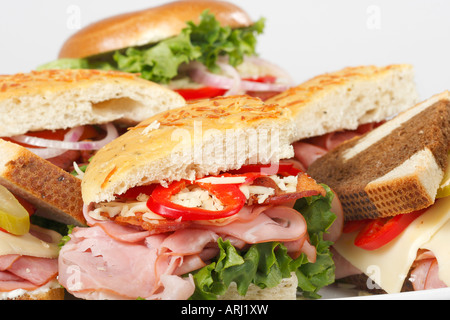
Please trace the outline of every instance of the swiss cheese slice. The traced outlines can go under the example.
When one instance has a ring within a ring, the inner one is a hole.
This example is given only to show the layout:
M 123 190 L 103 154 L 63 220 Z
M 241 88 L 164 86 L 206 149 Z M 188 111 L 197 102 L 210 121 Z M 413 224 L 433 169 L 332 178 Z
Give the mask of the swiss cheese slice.
M 11 254 L 15 254 L 45 258 L 58 258 L 59 250 L 58 244 L 62 236 L 58 233 L 54 231 L 45 229 L 35 226 L 31 226 L 30 232 L 22 236 L 17 236 L 4 232 L 0 232 L 0 256 Z M 49 240 L 45 242 L 32 234 L 37 234 L 38 233 L 42 234 Z
M 437 259 L 439 267 L 439 278 L 448 286 L 450 286 L 450 251 L 449 247 L 450 241 L 450 220 L 442 226 L 430 240 L 430 241 L 423 245 L 422 248 L 427 249 L 434 253 Z
M 354 240 L 356 236 L 356 232 L 345 234 L 344 233 L 334 246 L 338 253 L 366 275 L 388 293 L 399 293 L 420 248 L 432 250 L 438 261 L 440 273 L 440 279 L 450 287 L 450 254 L 448 248 L 444 247 L 450 242 L 450 197 L 445 198 L 438 199 L 434 205 L 418 218 L 401 234 L 395 239 L 388 244 L 376 250 L 370 251 L 359 248 L 354 245 Z

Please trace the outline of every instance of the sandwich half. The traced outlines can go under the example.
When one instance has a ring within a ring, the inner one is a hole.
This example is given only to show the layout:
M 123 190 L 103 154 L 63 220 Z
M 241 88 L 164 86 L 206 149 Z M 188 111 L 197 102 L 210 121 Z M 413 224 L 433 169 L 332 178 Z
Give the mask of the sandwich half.
M 25 148 L 13 143 L 0 139 L 0 300 L 62 300 L 64 296 L 64 290 L 57 280 L 58 272 L 58 265 L 59 243 L 63 236 L 67 234 L 67 224 L 82 226 L 86 224 L 82 211 L 81 191 L 80 180 L 60 168 L 41 158 Z
M 0 137 L 28 148 L 39 156 L 68 171 L 73 170 L 73 162 L 85 164 L 95 151 L 122 133 L 126 128 L 170 107 L 176 107 L 184 104 L 184 99 L 177 94 L 157 84 L 142 79 L 132 74 L 114 71 L 86 70 L 46 70 L 0 76 Z
M 86 299 L 295 299 L 298 293 L 315 299 L 320 288 L 334 282 L 334 265 L 329 251 L 330 241 L 323 241 L 323 235 L 336 218 L 331 207 L 339 207 L 337 200 L 327 186 L 318 184 L 288 159 L 293 157 L 292 141 L 295 129 L 289 109 L 263 103 L 260 99 L 247 96 L 231 96 L 203 100 L 189 103 L 184 107 L 163 112 L 139 124 L 96 153 L 86 171 L 82 184 L 85 217 L 89 228 L 73 228 L 68 242 L 62 247 L 59 258 L 59 281 L 75 297 Z
M 374 292 L 396 293 L 407 290 L 419 290 L 446 287 L 450 285 L 450 263 L 447 244 L 449 239 L 450 215 L 450 201 L 448 189 L 449 166 L 448 155 L 450 144 L 450 96 L 448 91 L 436 95 L 403 112 L 372 131 L 360 137 L 348 141 L 314 161 L 307 172 L 318 181 L 329 185 L 338 195 L 341 201 L 346 222 L 343 235 L 333 247 L 342 259 L 337 263 L 338 277 L 353 282 L 358 281 L 363 289 Z
M 138 73 L 142 78 L 165 85 L 178 92 L 188 100 L 246 93 L 258 96 L 265 99 L 284 90 L 292 84 L 289 74 L 274 64 L 262 59 L 256 55 L 257 36 L 264 31 L 264 18 L 254 22 L 246 12 L 234 4 L 224 1 L 188 0 L 176 1 L 134 12 L 125 13 L 95 22 L 80 30 L 69 38 L 63 45 L 59 53 L 59 59 L 38 67 L 42 69 L 71 68 L 119 70 L 132 73 Z
M 296 159 L 301 163 L 305 171 L 311 163 L 344 141 L 361 135 L 373 129 L 386 120 L 418 103 L 418 95 L 414 78 L 414 70 L 411 65 L 403 64 L 381 66 L 368 66 L 348 67 L 337 71 L 319 75 L 301 84 L 291 88 L 267 100 L 267 102 L 281 105 L 291 109 L 293 118 L 296 123 L 296 137 L 294 145 Z

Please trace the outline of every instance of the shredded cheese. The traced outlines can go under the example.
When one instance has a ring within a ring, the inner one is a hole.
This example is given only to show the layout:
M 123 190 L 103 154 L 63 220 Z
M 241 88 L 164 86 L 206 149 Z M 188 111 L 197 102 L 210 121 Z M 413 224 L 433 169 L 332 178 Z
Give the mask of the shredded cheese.
M 160 124 L 156 119 L 155 121 L 148 125 L 142 132 L 143 135 L 146 135 L 152 131 L 155 130 L 159 129 L 160 125 Z
M 220 184 L 238 184 L 245 183 L 246 179 L 247 178 L 243 176 L 241 177 L 209 177 L 196 180 L 196 182 L 201 183 Z
M 294 176 L 280 177 L 276 175 L 271 175 L 270 178 L 275 181 L 275 182 L 280 189 L 288 193 L 292 193 L 296 192 L 298 180 L 298 176 Z
M 176 204 L 186 207 L 193 208 L 195 207 L 213 211 L 219 211 L 224 209 L 224 207 L 218 199 L 213 195 L 212 195 L 206 190 L 199 188 L 193 188 L 191 191 L 189 188 L 185 188 L 175 195 L 171 197 L 171 201 Z
M 91 217 L 98 220 L 107 220 L 106 214 L 111 218 L 116 216 L 129 217 L 135 216 L 138 212 L 143 214 L 143 219 L 149 221 L 161 220 L 165 218 L 149 210 L 147 206 L 148 195 L 140 194 L 135 201 L 114 201 L 105 203 L 97 204 L 93 210 L 88 213 Z M 193 208 L 200 208 L 212 211 L 219 211 L 224 209 L 223 205 L 217 197 L 211 194 L 206 190 L 199 187 L 192 186 L 185 188 L 171 197 L 171 201 L 176 204 L 186 207 Z M 268 187 L 244 184 L 246 177 L 208 177 L 196 180 L 199 183 L 224 184 L 242 184 L 238 187 L 247 199 L 256 195 L 257 203 L 262 204 L 271 196 L 275 194 L 275 189 Z M 276 175 L 269 176 L 283 192 L 295 192 L 297 187 L 298 180 L 297 176 L 280 177 Z

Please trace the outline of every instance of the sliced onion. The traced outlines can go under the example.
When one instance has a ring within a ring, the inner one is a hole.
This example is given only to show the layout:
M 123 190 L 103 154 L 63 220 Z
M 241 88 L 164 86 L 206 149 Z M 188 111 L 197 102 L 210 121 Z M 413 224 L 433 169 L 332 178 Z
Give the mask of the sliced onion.
M 227 63 L 222 62 L 218 62 L 218 64 L 222 70 L 226 75 L 221 75 L 210 73 L 203 64 L 196 62 L 190 64 L 190 77 L 196 82 L 207 86 L 216 87 L 229 90 L 225 95 L 232 95 L 239 94 L 246 91 L 274 91 L 281 92 L 287 90 L 291 85 L 272 83 L 261 83 L 252 81 L 242 80 L 240 75 L 236 69 Z
M 118 132 L 113 124 L 110 123 L 106 125 L 107 136 L 103 139 L 98 141 L 83 141 L 79 142 L 69 141 L 64 140 L 64 141 L 53 140 L 40 138 L 24 135 L 13 137 L 15 141 L 39 147 L 53 148 L 69 150 L 98 150 L 106 144 L 110 142 L 118 136 Z
M 107 132 L 106 136 L 104 139 L 97 141 L 84 141 L 78 142 L 78 140 L 84 132 L 84 126 L 74 128 L 66 133 L 63 141 L 39 138 L 24 135 L 13 137 L 12 140 L 42 148 L 27 148 L 31 151 L 42 158 L 47 159 L 56 157 L 64 153 L 69 150 L 97 150 L 118 137 L 118 131 L 112 123 L 109 123 L 104 126 Z
M 232 85 L 229 89 L 225 94 L 226 96 L 230 95 L 234 95 L 242 93 L 242 91 L 246 91 L 245 90 L 242 86 L 242 82 L 240 75 L 236 69 L 230 65 L 226 63 L 224 63 L 218 62 L 219 67 L 221 68 L 224 73 L 232 77 Z
M 66 152 L 68 151 L 63 149 L 45 148 L 26 148 L 31 151 L 38 156 L 42 158 L 47 159 L 53 158 L 61 155 Z
M 192 79 L 193 80 L 198 83 L 209 86 L 214 87 L 226 89 L 231 89 L 233 86 L 233 79 L 225 76 L 214 74 L 208 71 L 206 67 L 202 64 L 198 62 L 192 62 L 190 65 L 190 70 L 189 74 Z
M 290 74 L 285 70 L 279 66 L 268 61 L 257 56 L 245 56 L 244 59 L 246 61 L 253 64 L 262 66 L 269 71 L 271 75 L 276 77 L 279 82 L 284 83 L 288 86 L 292 86 L 294 83 L 294 81 Z
M 61 155 L 67 151 L 67 150 L 63 149 L 49 148 L 26 148 L 28 149 L 37 155 L 45 159 L 48 159 L 56 157 Z M 67 132 L 64 136 L 64 141 L 66 141 L 75 142 L 79 140 L 84 131 L 84 126 L 80 126 L 72 129 Z

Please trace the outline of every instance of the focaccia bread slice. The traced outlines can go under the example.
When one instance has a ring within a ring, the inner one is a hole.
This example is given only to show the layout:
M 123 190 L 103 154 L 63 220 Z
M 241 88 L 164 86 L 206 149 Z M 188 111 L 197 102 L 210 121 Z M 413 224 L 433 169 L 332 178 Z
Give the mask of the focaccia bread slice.
M 102 124 L 115 121 L 135 124 L 157 113 L 184 105 L 184 99 L 176 93 L 164 87 L 131 74 L 113 71 L 89 70 L 44 70 L 17 74 L 0 76 L 0 137 L 7 137 L 24 134 L 30 131 L 64 129 L 89 124 Z
M 414 70 L 412 66 L 407 64 L 400 64 L 381 67 L 371 66 L 348 67 L 338 71 L 319 75 L 305 82 L 267 100 L 267 103 L 275 103 L 290 108 L 297 125 L 297 140 L 318 136 L 331 132 L 342 130 L 353 130 L 362 124 L 377 122 L 383 121 L 411 107 L 418 102 L 418 95 L 414 77 Z

